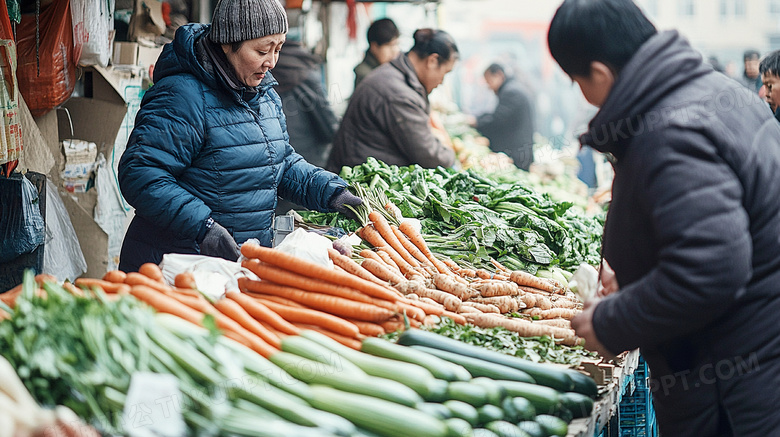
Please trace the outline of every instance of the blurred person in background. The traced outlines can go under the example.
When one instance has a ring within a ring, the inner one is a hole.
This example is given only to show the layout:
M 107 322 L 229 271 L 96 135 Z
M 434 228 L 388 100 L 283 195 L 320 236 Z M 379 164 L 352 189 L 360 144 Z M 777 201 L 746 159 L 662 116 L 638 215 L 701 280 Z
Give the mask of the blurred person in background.
M 489 66 L 484 73 L 484 77 L 489 89 L 493 91 L 498 97 L 498 102 L 493 112 L 483 114 L 470 120 L 470 124 L 490 141 L 490 148 L 496 152 L 503 152 L 511 158 L 517 167 L 527 171 L 533 161 L 534 127 L 535 112 L 531 90 L 507 72 L 500 64 L 494 63 Z
M 357 88 L 358 84 L 372 71 L 379 66 L 394 59 L 400 54 L 399 39 L 400 33 L 395 23 L 389 17 L 372 22 L 367 32 L 367 38 L 369 45 L 364 57 L 363 61 L 354 68 L 355 78 L 354 88 Z
M 780 50 L 769 53 L 760 62 L 759 69 L 762 79 L 767 101 L 777 120 L 780 121 Z
M 216 5 L 211 24 L 191 23 L 178 28 L 173 42 L 164 46 L 154 72 L 154 85 L 145 94 L 125 151 L 119 163 L 119 184 L 123 195 L 136 211 L 122 244 L 119 269 L 132 272 L 148 261 L 159 265 L 165 253 L 201 254 L 236 261 L 239 255 L 239 244 L 256 237 L 264 247 L 272 245 L 274 216 L 278 196 L 310 209 L 351 214 L 346 205 L 358 205 L 362 201 L 346 191 L 346 182 L 334 174 L 308 163 L 291 147 L 281 101 L 273 86 L 277 83 L 270 71 L 276 64 L 288 30 L 286 11 L 277 0 L 220 0 Z
M 614 170 L 612 198 L 605 225 L 602 254 L 615 273 L 601 269 L 602 297 L 586 301 L 583 312 L 572 320 L 572 326 L 588 348 L 608 357 L 639 347 L 650 368 L 650 386 L 661 435 L 678 437 L 769 436 L 780 430 L 780 353 L 780 291 L 780 126 L 755 91 L 733 86 L 733 81 L 715 72 L 677 31 L 658 32 L 632 0 L 565 0 L 552 19 L 547 40 L 552 56 L 579 87 L 585 98 L 599 109 L 580 141 L 610 155 Z M 712 102 L 734 102 L 726 111 Z
M 743 56 L 744 66 L 743 75 L 738 79 L 744 86 L 758 93 L 760 92 L 762 85 L 761 75 L 759 70 L 760 56 L 759 52 L 755 50 L 746 50 Z
M 354 166 L 364 163 L 368 157 L 373 157 L 388 164 L 402 166 L 417 164 L 425 168 L 452 167 L 456 161 L 454 150 L 445 146 L 433 133 L 430 123 L 430 106 L 428 95 L 443 82 L 445 75 L 451 71 L 459 57 L 459 51 L 452 37 L 445 31 L 425 28 L 414 32 L 414 45 L 409 52 L 379 67 L 362 82 L 352 96 L 335 138 L 332 151 L 326 168 L 338 173 L 343 166 Z

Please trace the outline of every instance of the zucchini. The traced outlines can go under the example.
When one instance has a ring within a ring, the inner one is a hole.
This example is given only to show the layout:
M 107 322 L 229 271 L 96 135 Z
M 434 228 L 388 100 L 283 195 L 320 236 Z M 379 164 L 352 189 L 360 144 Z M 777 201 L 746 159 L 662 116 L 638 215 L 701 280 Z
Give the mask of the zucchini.
M 447 425 L 441 420 L 410 407 L 372 397 L 345 392 L 328 387 L 315 385 L 311 387 L 312 393 L 311 404 L 315 408 L 342 416 L 359 427 L 383 437 L 447 437 L 449 432 Z
M 515 425 L 509 422 L 503 421 L 495 421 L 485 425 L 485 428 L 488 429 L 496 434 L 500 437 L 530 437 L 527 433 L 519 428 Z
M 484 424 L 495 421 L 504 419 L 504 411 L 499 407 L 489 404 L 487 404 L 477 409 L 478 416 L 478 420 L 479 424 Z
M 448 395 L 449 399 L 460 401 L 467 403 L 474 407 L 480 407 L 488 403 L 488 393 L 485 388 L 479 385 L 466 382 L 455 381 L 449 384 L 448 391 Z
M 446 419 L 445 423 L 448 429 L 448 437 L 473 437 L 473 430 L 472 425 L 465 420 L 460 418 L 455 417 L 455 418 Z
M 565 437 L 568 432 L 568 426 L 566 422 L 559 418 L 554 416 L 548 415 L 540 415 L 535 418 L 535 422 L 539 423 L 548 436 L 552 436 Z
M 450 400 L 443 402 L 443 405 L 450 410 L 452 417 L 463 419 L 472 426 L 477 426 L 479 422 L 479 413 L 475 407 L 465 402 L 456 400 Z
M 473 384 L 476 384 L 482 386 L 487 390 L 489 403 L 499 407 L 506 396 L 506 392 L 504 388 L 500 385 L 496 383 L 494 379 L 489 378 L 485 377 L 478 377 L 469 381 Z
M 425 368 L 418 365 L 375 356 L 352 349 L 341 344 L 320 333 L 313 331 L 303 331 L 300 335 L 336 353 L 361 369 L 369 375 L 395 381 L 409 387 L 426 400 L 435 400 L 437 395 L 441 393 L 441 383 Z
M 571 413 L 573 418 L 581 418 L 590 416 L 595 402 L 589 396 L 574 392 L 567 392 L 559 395 L 560 400 L 563 408 L 567 409 Z
M 417 404 L 416 408 L 421 411 L 434 417 L 441 419 L 448 419 L 453 417 L 452 411 L 444 405 L 440 403 L 428 402 Z
M 598 387 L 593 378 L 573 369 L 566 369 L 567 373 L 572 380 L 574 385 L 570 391 L 580 393 L 595 399 L 598 395 Z
M 527 433 L 532 437 L 548 437 L 548 434 L 544 430 L 540 424 L 531 420 L 523 421 L 517 424 L 518 428 L 519 428 Z
M 361 351 L 373 355 L 394 360 L 415 364 L 423 367 L 430 371 L 436 378 L 448 381 L 467 381 L 471 378 L 471 374 L 464 368 L 458 365 L 426 353 L 393 343 L 389 341 L 373 337 L 368 337 L 362 341 Z
M 281 350 L 290 353 L 318 362 L 327 364 L 337 369 L 342 370 L 357 375 L 365 375 L 366 373 L 361 369 L 335 352 L 315 342 L 301 336 L 288 336 L 281 339 Z
M 285 352 L 278 352 L 270 357 L 271 361 L 286 371 L 293 377 L 308 384 L 318 384 L 353 393 L 371 396 L 411 407 L 423 401 L 412 389 L 397 382 L 376 377 L 353 375 L 323 363 L 316 362 Z
M 477 428 L 479 429 L 475 429 L 473 433 L 473 437 L 499 437 L 498 435 L 491 431 L 487 429 L 483 428 Z
M 434 355 L 442 359 L 461 365 L 475 377 L 486 377 L 495 379 L 521 381 L 527 383 L 534 383 L 533 379 L 528 373 L 512 368 L 473 357 L 465 356 L 443 350 L 422 346 L 414 345 L 412 348 Z
M 507 419 L 513 423 L 523 420 L 533 420 L 536 415 L 536 410 L 533 404 L 527 399 L 520 397 L 508 397 L 503 402 L 502 406 L 507 414 Z M 510 417 L 509 414 L 513 414 Z
M 554 414 L 560 412 L 561 406 L 559 392 L 551 388 L 537 385 L 514 381 L 495 381 L 502 385 L 507 392 L 508 396 L 515 397 L 521 397 L 527 399 L 534 407 L 538 414 Z
M 574 384 L 568 372 L 560 369 L 553 365 L 536 363 L 520 358 L 492 351 L 476 346 L 471 345 L 433 333 L 428 332 L 417 329 L 410 329 L 403 332 L 398 339 L 398 344 L 425 346 L 461 355 L 479 359 L 506 366 L 525 372 L 533 378 L 537 384 L 553 388 L 564 392 L 573 390 Z

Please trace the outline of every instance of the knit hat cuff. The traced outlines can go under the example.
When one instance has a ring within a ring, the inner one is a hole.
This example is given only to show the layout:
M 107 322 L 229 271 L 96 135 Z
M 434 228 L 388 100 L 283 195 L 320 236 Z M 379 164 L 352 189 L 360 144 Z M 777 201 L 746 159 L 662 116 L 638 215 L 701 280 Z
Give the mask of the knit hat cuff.
M 285 8 L 276 0 L 219 0 L 214 12 L 209 37 L 212 41 L 221 44 L 231 44 L 237 42 L 255 39 L 270 35 L 287 33 L 288 25 Z

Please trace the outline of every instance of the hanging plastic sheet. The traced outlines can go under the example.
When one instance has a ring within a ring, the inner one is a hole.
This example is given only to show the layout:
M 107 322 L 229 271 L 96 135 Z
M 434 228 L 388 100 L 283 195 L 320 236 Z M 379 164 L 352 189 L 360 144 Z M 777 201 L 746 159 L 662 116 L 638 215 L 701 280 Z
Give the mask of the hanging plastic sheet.
M 45 233 L 45 223 L 38 204 L 39 200 L 38 191 L 32 183 L 20 173 L 13 173 L 9 179 L 0 184 L 0 263 L 11 261 L 20 255 L 31 252 L 44 243 Z
M 46 196 L 47 200 L 46 215 L 46 237 L 43 267 L 43 272 L 52 275 L 59 281 L 74 280 L 87 271 L 87 265 L 77 236 L 74 229 L 67 210 L 62 200 L 58 195 L 57 188 L 54 183 L 47 179 L 46 184 Z
M 74 57 L 79 65 L 86 66 L 99 65 L 104 67 L 108 65 L 112 52 L 112 38 L 114 27 L 114 18 L 115 0 L 71 0 L 71 10 L 75 51 Z

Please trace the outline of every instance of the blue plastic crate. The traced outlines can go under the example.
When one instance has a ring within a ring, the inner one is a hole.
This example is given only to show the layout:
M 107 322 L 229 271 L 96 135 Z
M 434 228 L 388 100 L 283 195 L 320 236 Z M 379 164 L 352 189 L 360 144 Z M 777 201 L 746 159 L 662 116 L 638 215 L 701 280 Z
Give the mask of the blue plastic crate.
M 620 432 L 620 437 L 656 437 L 657 433 L 655 419 L 655 415 L 652 403 L 652 397 L 647 384 L 647 367 L 643 359 L 640 358 L 639 366 L 634 375 L 634 380 L 636 384 L 635 390 L 630 395 L 624 395 L 618 409 Z

